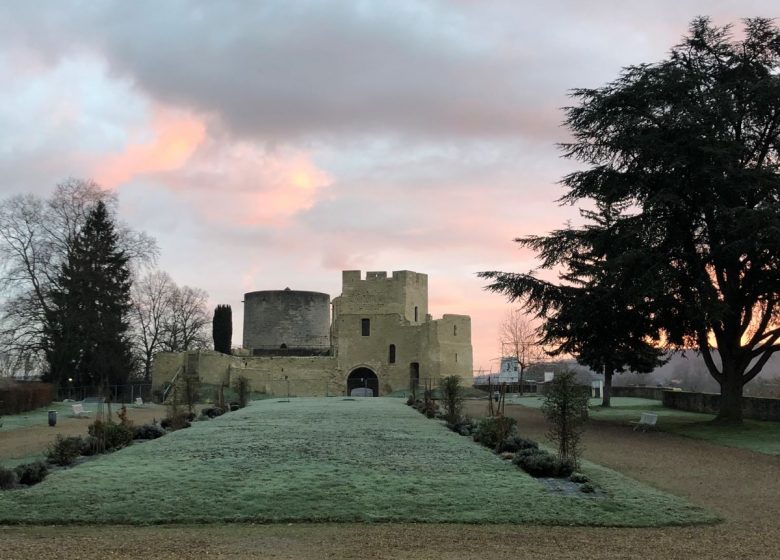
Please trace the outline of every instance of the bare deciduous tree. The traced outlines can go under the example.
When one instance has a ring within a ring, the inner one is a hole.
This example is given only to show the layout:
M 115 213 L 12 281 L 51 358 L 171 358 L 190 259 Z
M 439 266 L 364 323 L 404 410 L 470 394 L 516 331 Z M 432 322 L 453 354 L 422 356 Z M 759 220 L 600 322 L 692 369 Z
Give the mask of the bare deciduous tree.
M 162 349 L 168 326 L 172 320 L 173 300 L 177 287 L 168 274 L 161 271 L 153 271 L 134 282 L 131 292 L 132 302 L 131 316 L 134 334 L 133 338 L 143 369 L 143 376 L 146 383 L 151 383 L 151 371 L 154 354 Z
M 177 352 L 200 348 L 209 347 L 209 338 L 208 327 L 212 324 L 208 306 L 208 294 L 202 289 L 184 286 L 175 288 L 171 300 L 171 312 L 168 320 L 165 325 L 162 341 L 162 350 L 173 352 Z
M 500 341 L 502 349 L 502 355 L 512 357 L 517 360 L 519 372 L 519 389 L 521 396 L 523 393 L 524 372 L 527 368 L 538 362 L 546 355 L 539 341 L 535 326 L 525 313 L 520 309 L 511 309 L 506 314 L 500 326 Z

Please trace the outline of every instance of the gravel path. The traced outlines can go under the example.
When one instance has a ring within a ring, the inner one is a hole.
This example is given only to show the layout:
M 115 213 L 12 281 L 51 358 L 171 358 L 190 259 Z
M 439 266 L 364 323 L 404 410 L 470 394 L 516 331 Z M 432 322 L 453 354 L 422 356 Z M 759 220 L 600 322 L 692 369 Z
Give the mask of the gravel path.
M 49 558 L 53 559 L 126 558 L 177 558 L 380 559 L 458 559 L 549 558 L 564 559 L 635 558 L 645 560 L 682 558 L 727 559 L 780 559 L 780 457 L 717 446 L 664 433 L 634 433 L 630 428 L 593 422 L 585 436 L 585 457 L 718 512 L 726 521 L 715 526 L 650 529 L 621 529 L 511 526 L 407 525 L 388 524 L 368 525 L 340 524 L 170 526 L 154 527 L 0 527 L 0 559 Z M 543 441 L 546 428 L 539 411 L 517 406 L 507 406 L 507 413 L 517 418 L 521 434 Z M 484 401 L 467 404 L 470 415 L 477 416 L 484 412 Z

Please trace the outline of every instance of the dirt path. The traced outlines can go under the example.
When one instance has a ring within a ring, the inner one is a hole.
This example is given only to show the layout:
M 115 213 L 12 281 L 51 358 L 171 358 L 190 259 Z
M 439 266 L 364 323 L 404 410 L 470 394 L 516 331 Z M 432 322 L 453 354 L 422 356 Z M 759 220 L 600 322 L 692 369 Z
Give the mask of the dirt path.
M 780 457 L 773 457 L 742 450 L 726 448 L 663 433 L 638 434 L 624 427 L 593 423 L 585 436 L 586 458 L 615 469 L 641 481 L 686 498 L 721 514 L 726 522 L 714 526 L 650 529 L 633 529 L 502 526 L 356 524 L 230 525 L 152 527 L 0 527 L 0 559 L 47 558 L 183 558 L 374 559 L 488 559 L 518 558 L 595 559 L 599 558 L 676 559 L 780 559 Z M 510 405 L 506 412 L 517 418 L 522 434 L 543 441 L 545 428 L 540 411 Z M 468 403 L 470 415 L 477 416 L 485 406 L 483 402 Z

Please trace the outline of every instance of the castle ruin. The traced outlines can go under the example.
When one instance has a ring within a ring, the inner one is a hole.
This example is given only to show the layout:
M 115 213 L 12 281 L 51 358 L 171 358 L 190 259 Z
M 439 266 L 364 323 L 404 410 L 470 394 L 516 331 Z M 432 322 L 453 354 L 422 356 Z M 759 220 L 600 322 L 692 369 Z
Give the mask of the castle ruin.
M 204 384 L 230 386 L 240 375 L 248 378 L 254 391 L 277 395 L 316 396 L 351 395 L 356 388 L 377 397 L 414 386 L 423 386 L 428 379 L 435 385 L 442 376 L 460 375 L 468 385 L 472 377 L 471 321 L 469 316 L 446 314 L 440 319 L 433 319 L 428 313 L 428 276 L 413 271 L 368 272 L 363 279 L 360 271 L 342 271 L 342 293 L 331 301 L 326 293 L 289 290 L 258 291 L 245 294 L 243 346 L 230 355 L 204 350 L 179 353 L 159 353 L 154 357 L 153 384 L 156 389 L 172 381 L 177 374 L 196 376 Z

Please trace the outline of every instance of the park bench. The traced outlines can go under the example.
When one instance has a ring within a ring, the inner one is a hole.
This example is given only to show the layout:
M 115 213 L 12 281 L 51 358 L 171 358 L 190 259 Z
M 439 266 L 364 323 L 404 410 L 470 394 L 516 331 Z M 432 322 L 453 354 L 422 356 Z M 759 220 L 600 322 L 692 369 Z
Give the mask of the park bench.
M 82 404 L 81 403 L 77 403 L 72 405 L 72 409 L 74 417 L 87 417 L 89 414 L 89 412 L 85 410 Z
M 632 424 L 635 424 L 634 431 L 638 430 L 645 431 L 656 426 L 658 416 L 654 413 L 641 413 L 640 419 L 636 422 L 632 422 Z

